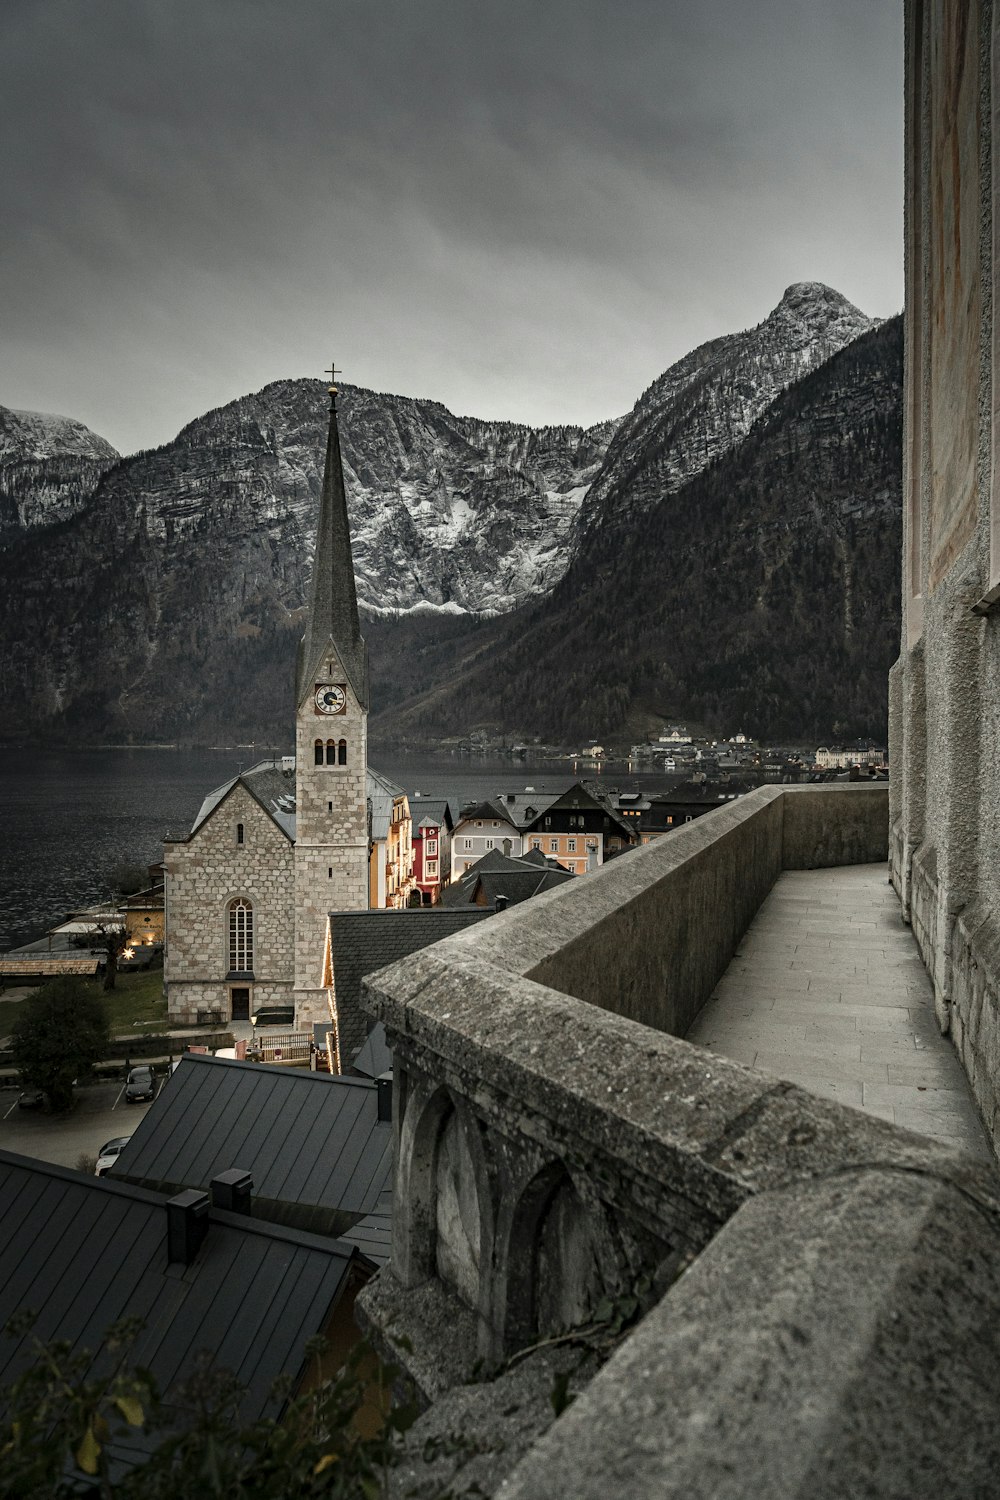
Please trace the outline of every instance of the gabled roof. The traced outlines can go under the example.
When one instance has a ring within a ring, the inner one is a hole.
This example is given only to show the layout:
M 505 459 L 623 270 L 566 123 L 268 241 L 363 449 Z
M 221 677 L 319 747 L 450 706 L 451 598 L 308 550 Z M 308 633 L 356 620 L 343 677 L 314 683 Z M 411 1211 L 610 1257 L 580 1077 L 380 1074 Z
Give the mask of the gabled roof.
M 293 841 L 295 836 L 294 814 L 295 784 L 294 773 L 283 770 L 281 761 L 265 760 L 239 774 L 206 795 L 190 831 L 189 838 L 228 797 L 238 785 L 242 785 L 288 838 Z
M 481 894 L 487 907 L 494 907 L 498 897 L 504 897 L 510 906 L 517 904 L 574 877 L 566 870 L 545 869 L 541 871 L 523 870 L 519 872 L 488 873 L 480 876 L 474 882 L 468 899 L 476 904 Z
M 297 677 L 297 705 L 310 695 L 321 664 L 330 646 L 341 663 L 356 697 L 364 710 L 369 706 L 368 652 L 360 630 L 347 503 L 336 409 L 336 391 L 331 387 L 331 406 L 323 484 L 317 529 L 307 625 L 299 650 Z
M 506 856 L 494 849 L 466 869 L 460 880 L 445 889 L 441 899 L 448 909 L 461 910 L 477 904 L 477 897 L 481 894 L 487 907 L 493 907 L 498 896 L 504 896 L 510 904 L 516 904 L 563 880 L 573 878 L 570 872 L 557 861 L 546 857 L 539 849 L 520 857 Z
M 419 828 L 427 824 L 443 827 L 451 831 L 455 825 L 449 802 L 444 799 L 432 799 L 421 796 L 416 796 L 410 799 L 411 816 L 414 828 Z
M 628 820 L 621 816 L 612 803 L 608 794 L 595 791 L 582 782 L 578 782 L 549 801 L 542 811 L 550 814 L 556 811 L 598 811 L 607 816 L 621 829 L 633 837 L 635 829 L 630 826 Z M 541 813 L 527 825 L 532 829 L 536 829 Z
M 512 828 L 516 827 L 511 816 L 502 802 L 498 799 L 486 799 L 463 810 L 455 827 L 467 822 L 479 820 L 483 821 L 490 820 L 507 822 Z
M 505 811 L 506 815 L 521 832 L 540 814 L 547 810 L 557 799 L 559 794 L 542 789 L 512 793 L 499 793 L 496 800 Z
M 136 1318 L 142 1327 L 130 1352 L 131 1362 L 149 1370 L 165 1392 L 193 1373 L 196 1359 L 204 1349 L 219 1368 L 231 1369 L 248 1390 L 240 1405 L 240 1419 L 247 1423 L 280 1414 L 271 1387 L 280 1374 L 300 1375 L 306 1341 L 321 1330 L 344 1287 L 356 1247 L 248 1216 L 212 1209 L 206 1237 L 189 1265 L 168 1262 L 167 1198 L 107 1177 L 97 1178 L 0 1150 L 0 1326 L 15 1313 L 30 1309 L 38 1315 L 33 1327 L 19 1336 L 0 1339 L 0 1388 L 36 1361 L 34 1340 L 66 1340 L 74 1350 L 98 1350 L 107 1329 L 123 1318 Z M 111 1450 L 120 1462 L 136 1462 L 157 1438 L 137 1432 L 126 1447 Z M 252 1308 L 247 1307 L 248 1289 L 253 1288 Z
M 204 1188 L 219 1172 L 238 1167 L 252 1174 L 255 1213 L 323 1233 L 340 1233 L 375 1207 L 391 1172 L 392 1124 L 378 1121 L 376 1085 L 367 1081 L 186 1053 L 115 1162 L 111 1176 L 155 1188 L 175 1191 L 185 1187 Z

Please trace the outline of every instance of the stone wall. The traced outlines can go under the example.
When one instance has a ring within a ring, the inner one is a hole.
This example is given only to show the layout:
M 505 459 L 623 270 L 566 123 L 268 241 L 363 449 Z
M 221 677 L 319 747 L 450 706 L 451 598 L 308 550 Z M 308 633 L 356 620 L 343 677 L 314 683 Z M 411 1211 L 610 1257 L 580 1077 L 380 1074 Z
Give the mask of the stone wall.
M 780 1495 L 868 1493 L 922 1498 L 961 1491 L 964 1476 L 989 1474 L 1000 1453 L 991 1395 L 1000 1364 L 994 1340 L 976 1338 L 976 1326 L 1000 1313 L 1000 1199 L 993 1174 L 943 1147 L 697 1048 L 633 1016 L 683 1023 L 785 861 L 886 858 L 886 786 L 763 789 L 587 876 L 435 945 L 365 981 L 369 1005 L 385 1025 L 394 1054 L 395 1191 L 392 1260 L 359 1299 L 362 1319 L 429 1402 L 563 1327 L 587 1322 L 602 1300 L 640 1295 L 640 1323 L 602 1372 L 505 1481 L 502 1496 Z M 685 977 L 665 1005 L 656 996 L 672 962 Z M 699 941 L 711 956 L 689 965 L 688 950 Z M 715 909 L 739 896 L 740 915 Z
M 996 1097 L 1000 1056 L 998 936 L 994 915 L 1000 901 L 1000 694 L 1000 495 L 995 462 L 998 417 L 994 375 L 1000 347 L 993 317 L 1000 216 L 997 212 L 1000 154 L 995 148 L 999 91 L 994 85 L 998 55 L 993 4 L 986 0 L 956 6 L 943 0 L 910 1 L 906 13 L 906 273 L 903 606 L 901 653 L 890 682 L 890 746 L 894 777 L 891 841 L 892 879 L 934 984 L 936 1012 L 943 1032 L 950 1032 L 969 1077 L 987 1131 L 1000 1147 Z
M 165 845 L 167 936 L 164 971 L 170 1021 L 196 1024 L 199 1011 L 218 1011 L 228 1018 L 231 1013 L 226 975 L 229 970 L 229 903 L 240 896 L 252 902 L 254 923 L 254 978 L 251 1004 L 291 1003 L 294 974 L 292 936 L 293 846 L 275 822 L 244 787 L 238 784 L 188 840 Z M 237 824 L 244 825 L 244 844 L 237 844 Z
M 369 907 L 367 787 L 367 717 L 346 680 L 347 675 L 332 650 L 324 664 L 324 679 L 345 684 L 346 706 L 342 714 L 326 715 L 316 713 L 311 692 L 298 710 L 296 736 L 296 834 L 294 890 L 294 928 L 296 1025 L 301 1028 L 330 1019 L 328 998 L 321 981 L 328 912 L 332 910 L 363 910 Z M 346 741 L 346 763 L 315 765 L 315 741 Z

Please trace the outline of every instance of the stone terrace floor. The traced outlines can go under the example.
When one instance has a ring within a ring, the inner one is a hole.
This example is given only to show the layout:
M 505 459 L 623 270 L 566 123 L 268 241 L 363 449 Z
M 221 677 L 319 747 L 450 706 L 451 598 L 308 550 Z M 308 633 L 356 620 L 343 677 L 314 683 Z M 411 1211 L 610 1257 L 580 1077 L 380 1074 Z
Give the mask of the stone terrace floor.
M 688 1033 L 688 1040 L 822 1095 L 993 1161 L 961 1066 L 950 1042 L 940 1034 L 935 1018 L 932 987 L 909 929 L 903 922 L 884 864 L 782 873 L 755 917 L 729 967 Z

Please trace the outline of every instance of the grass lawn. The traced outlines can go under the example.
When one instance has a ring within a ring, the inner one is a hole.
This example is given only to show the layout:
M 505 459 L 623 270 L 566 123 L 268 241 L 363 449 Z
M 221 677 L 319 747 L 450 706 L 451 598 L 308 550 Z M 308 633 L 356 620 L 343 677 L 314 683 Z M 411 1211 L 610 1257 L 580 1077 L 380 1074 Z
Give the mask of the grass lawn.
M 167 1029 L 167 1006 L 163 994 L 163 971 L 158 969 L 117 974 L 114 991 L 104 992 L 101 979 L 87 984 L 86 988 L 103 1000 L 108 1012 L 112 1036 L 125 1035 L 141 1031 L 154 1032 Z M 7 1001 L 0 994 L 0 1038 L 9 1036 L 18 1012 L 18 1000 Z

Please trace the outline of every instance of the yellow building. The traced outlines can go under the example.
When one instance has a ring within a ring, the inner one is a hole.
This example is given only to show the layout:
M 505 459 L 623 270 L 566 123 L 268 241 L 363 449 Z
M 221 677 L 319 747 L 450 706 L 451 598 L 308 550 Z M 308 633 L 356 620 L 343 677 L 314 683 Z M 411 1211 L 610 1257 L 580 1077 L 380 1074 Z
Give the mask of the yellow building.
M 369 904 L 371 908 L 387 908 L 400 909 L 407 906 L 410 894 L 414 890 L 412 830 L 411 814 L 406 793 L 386 777 L 369 768 L 367 773 L 370 828 L 369 833 Z

